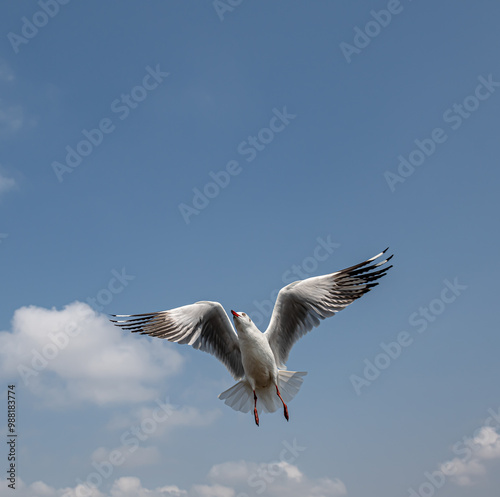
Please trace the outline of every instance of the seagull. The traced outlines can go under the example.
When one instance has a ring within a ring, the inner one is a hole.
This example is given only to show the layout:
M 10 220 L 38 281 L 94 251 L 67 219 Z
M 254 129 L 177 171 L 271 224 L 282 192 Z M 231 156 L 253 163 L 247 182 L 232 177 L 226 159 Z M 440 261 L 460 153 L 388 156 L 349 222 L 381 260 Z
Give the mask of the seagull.
M 213 355 L 224 364 L 237 383 L 219 395 L 219 399 L 235 410 L 247 413 L 253 408 L 254 422 L 259 426 L 259 412 L 274 412 L 282 406 L 285 419 L 289 420 L 288 403 L 293 399 L 299 390 L 306 372 L 288 371 L 285 365 L 292 347 L 298 339 L 319 325 L 321 320 L 334 315 L 365 294 L 378 284 L 377 280 L 386 274 L 393 265 L 386 265 L 393 255 L 375 263 L 386 253 L 388 249 L 361 263 L 330 274 L 308 278 L 290 283 L 279 291 L 269 324 L 265 332 L 261 332 L 246 313 L 231 310 L 235 331 L 229 317 L 219 302 L 202 301 L 165 311 L 132 315 L 112 315 L 112 322 L 124 330 L 161 338 L 181 344 L 186 344 Z

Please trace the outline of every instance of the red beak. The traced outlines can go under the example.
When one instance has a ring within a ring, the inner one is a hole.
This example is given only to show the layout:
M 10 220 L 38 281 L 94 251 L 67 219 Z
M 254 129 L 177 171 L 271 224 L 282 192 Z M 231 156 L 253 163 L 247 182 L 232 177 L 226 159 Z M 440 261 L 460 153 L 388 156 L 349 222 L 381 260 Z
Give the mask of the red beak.
M 231 313 L 234 315 L 232 316 L 239 317 L 240 317 L 235 311 L 231 310 Z

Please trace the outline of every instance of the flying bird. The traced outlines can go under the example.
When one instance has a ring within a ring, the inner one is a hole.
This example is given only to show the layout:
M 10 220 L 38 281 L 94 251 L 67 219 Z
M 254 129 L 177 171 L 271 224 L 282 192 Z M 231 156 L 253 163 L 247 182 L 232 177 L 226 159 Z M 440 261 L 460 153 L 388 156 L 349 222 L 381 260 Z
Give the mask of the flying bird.
M 377 280 L 386 274 L 393 265 L 386 265 L 393 255 L 378 262 L 374 262 L 386 253 L 387 249 L 376 256 L 356 265 L 327 275 L 312 277 L 290 283 L 279 291 L 268 328 L 263 334 L 245 312 L 231 311 L 236 332 L 221 304 L 217 302 L 203 301 L 165 311 L 133 315 L 111 315 L 116 318 L 126 318 L 111 321 L 122 329 L 187 345 L 212 354 L 225 365 L 237 383 L 219 395 L 220 399 L 233 409 L 247 413 L 253 408 L 255 423 L 259 425 L 259 412 L 274 412 L 282 406 L 285 418 L 289 420 L 287 403 L 291 401 L 299 390 L 306 372 L 288 371 L 285 365 L 292 347 L 297 340 L 320 324 L 321 320 L 334 315 L 365 294 L 378 284 Z

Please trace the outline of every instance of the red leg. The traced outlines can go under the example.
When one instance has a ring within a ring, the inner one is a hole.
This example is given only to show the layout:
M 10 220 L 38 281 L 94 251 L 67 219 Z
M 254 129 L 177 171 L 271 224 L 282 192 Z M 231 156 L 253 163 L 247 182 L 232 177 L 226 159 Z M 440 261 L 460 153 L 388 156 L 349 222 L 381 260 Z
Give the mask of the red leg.
M 283 403 L 284 411 L 284 415 L 287 421 L 289 421 L 288 409 L 287 406 L 283 400 L 280 393 L 277 384 L 276 387 L 277 394 L 282 402 Z
M 257 426 L 259 426 L 259 418 L 256 406 L 257 402 L 257 397 L 255 391 L 255 390 L 253 391 L 254 395 L 254 415 L 255 421 Z

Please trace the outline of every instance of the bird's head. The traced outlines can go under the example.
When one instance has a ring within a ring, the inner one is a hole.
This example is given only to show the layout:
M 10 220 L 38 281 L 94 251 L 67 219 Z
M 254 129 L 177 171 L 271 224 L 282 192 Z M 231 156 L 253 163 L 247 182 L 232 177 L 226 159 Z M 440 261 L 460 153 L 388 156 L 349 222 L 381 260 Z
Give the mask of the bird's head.
M 232 316 L 233 314 L 233 319 L 236 329 L 237 332 L 243 331 L 247 328 L 252 324 L 253 324 L 251 319 L 250 318 L 246 313 L 242 312 L 236 312 L 232 310 L 231 309 Z

